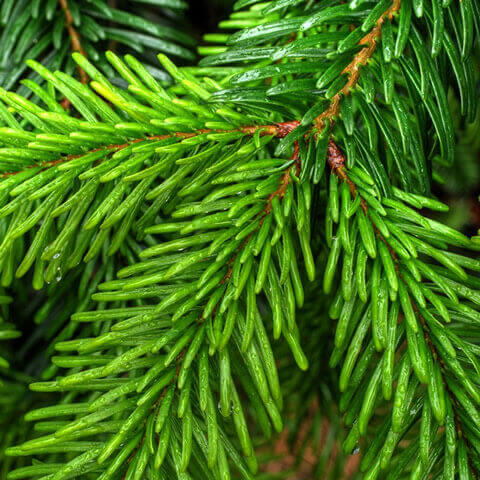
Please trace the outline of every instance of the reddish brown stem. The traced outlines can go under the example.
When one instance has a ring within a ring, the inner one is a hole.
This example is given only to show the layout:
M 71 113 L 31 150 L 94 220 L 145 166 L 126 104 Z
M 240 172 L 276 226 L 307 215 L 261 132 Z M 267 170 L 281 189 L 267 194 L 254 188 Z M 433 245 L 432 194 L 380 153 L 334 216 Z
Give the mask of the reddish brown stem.
M 355 198 L 358 194 L 357 187 L 349 178 L 345 170 L 346 159 L 344 154 L 341 150 L 331 138 L 330 138 L 327 150 L 327 162 L 331 168 L 334 173 L 342 180 L 347 183 L 351 194 Z M 368 208 L 366 203 L 362 197 L 361 200 L 361 207 L 366 215 Z
M 78 52 L 84 56 L 86 56 L 82 45 L 80 40 L 80 36 L 74 26 L 73 17 L 68 5 L 68 0 L 59 0 L 61 7 L 64 12 L 65 18 L 65 25 L 69 34 L 70 39 L 73 51 Z M 88 77 L 85 71 L 79 66 L 77 66 L 78 71 L 80 78 L 81 83 L 85 85 L 88 81 Z M 69 104 L 68 100 L 65 101 Z
M 112 144 L 105 146 L 95 148 L 80 154 L 73 154 L 62 157 L 56 160 L 39 163 L 27 166 L 26 169 L 39 167 L 44 168 L 59 165 L 80 157 L 84 155 L 106 149 L 110 151 L 119 151 L 133 144 L 145 141 L 158 141 L 176 137 L 182 139 L 194 137 L 201 134 L 212 133 L 224 133 L 241 132 L 252 136 L 259 130 L 261 136 L 267 136 L 271 135 L 279 138 L 283 138 L 301 123 L 298 121 L 291 121 L 270 125 L 263 125 L 243 126 L 236 129 L 230 130 L 199 129 L 194 132 L 177 132 L 170 134 L 155 135 L 142 138 L 137 138 L 122 144 Z M 7 172 L 0 175 L 0 179 L 20 173 L 25 170 L 13 172 Z
M 363 46 L 362 50 L 358 53 L 342 72 L 342 74 L 348 75 L 348 80 L 344 87 L 331 98 L 329 107 L 315 119 L 317 131 L 322 131 L 327 122 L 332 123 L 334 118 L 338 116 L 340 104 L 342 96 L 348 96 L 355 87 L 358 81 L 360 73 L 360 67 L 366 65 L 368 61 L 372 56 L 376 49 L 378 42 L 378 38 L 381 37 L 383 24 L 387 18 L 391 20 L 396 12 L 398 12 L 401 6 L 401 0 L 393 0 L 392 4 L 388 10 L 386 10 L 378 20 L 374 28 L 360 40 L 359 45 Z
M 297 177 L 300 175 L 301 169 L 301 160 L 299 156 L 299 145 L 297 140 L 294 145 L 294 152 L 291 159 L 295 162 L 285 171 L 280 180 L 279 187 L 268 197 L 265 208 L 258 214 L 257 218 L 260 217 L 260 221 L 257 229 L 260 228 L 266 216 L 272 212 L 272 202 L 275 197 L 277 197 L 281 200 L 284 196 L 288 187 L 292 180 L 291 170 L 295 167 L 295 173 Z M 231 277 L 233 269 L 233 264 L 238 254 L 249 242 L 253 232 L 249 234 L 238 248 L 235 254 L 230 261 L 228 270 L 221 282 L 222 284 L 228 282 Z
M 282 176 L 280 182 L 279 187 L 268 197 L 267 204 L 264 210 L 264 216 L 268 214 L 272 211 L 272 202 L 275 197 L 283 198 L 291 181 L 291 172 L 294 167 L 295 169 L 295 173 L 298 178 L 301 168 L 301 161 L 299 157 L 299 145 L 297 140 L 295 143 L 293 155 L 291 159 L 295 161 L 285 172 Z

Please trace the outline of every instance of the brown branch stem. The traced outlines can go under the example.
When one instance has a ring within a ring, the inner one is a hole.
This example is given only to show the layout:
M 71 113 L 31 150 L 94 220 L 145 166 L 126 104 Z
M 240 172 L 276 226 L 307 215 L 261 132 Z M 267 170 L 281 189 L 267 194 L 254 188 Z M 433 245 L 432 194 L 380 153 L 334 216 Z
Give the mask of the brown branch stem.
M 316 118 L 315 123 L 318 132 L 322 131 L 325 126 L 327 121 L 331 124 L 333 120 L 339 113 L 340 103 L 343 96 L 348 96 L 355 87 L 358 81 L 360 74 L 360 67 L 365 66 L 374 53 L 377 47 L 379 37 L 381 37 L 383 24 L 387 18 L 391 20 L 394 14 L 400 10 L 401 4 L 401 0 L 393 0 L 392 4 L 380 17 L 377 21 L 375 27 L 360 40 L 359 45 L 364 47 L 354 57 L 352 61 L 343 69 L 342 75 L 348 75 L 348 80 L 344 87 L 331 98 L 329 107 Z
M 269 196 L 266 202 L 265 208 L 256 216 L 261 218 L 256 231 L 260 228 L 266 216 L 272 212 L 272 202 L 275 197 L 278 197 L 281 201 L 285 194 L 289 185 L 292 180 L 292 175 L 291 170 L 295 167 L 295 175 L 298 177 L 301 171 L 301 160 L 299 156 L 299 144 L 296 140 L 293 154 L 291 159 L 295 162 L 285 171 L 280 180 L 278 188 L 271 194 Z M 251 239 L 253 232 L 249 234 L 238 248 L 230 261 L 228 270 L 221 282 L 222 284 L 227 282 L 230 280 L 233 269 L 233 264 L 239 252 L 248 244 Z
M 65 17 L 65 25 L 69 35 L 73 51 L 78 52 L 86 57 L 84 49 L 81 43 L 80 36 L 78 32 L 75 28 L 72 14 L 68 5 L 68 0 L 59 0 L 59 3 L 64 13 Z M 85 71 L 81 66 L 76 66 L 80 77 L 81 84 L 86 84 L 88 81 L 88 77 Z
M 38 167 L 42 168 L 46 168 L 62 164 L 85 155 L 89 153 L 93 153 L 104 149 L 115 152 L 128 147 L 134 144 L 146 141 L 158 141 L 170 138 L 178 138 L 183 139 L 195 137 L 201 134 L 216 133 L 226 133 L 241 132 L 247 135 L 253 136 L 260 129 L 260 136 L 267 136 L 271 135 L 279 138 L 283 138 L 294 129 L 299 126 L 300 122 L 295 120 L 268 125 L 258 125 L 244 126 L 230 130 L 208 129 L 200 129 L 193 132 L 177 132 L 170 134 L 155 135 L 141 138 L 136 138 L 122 144 L 112 144 L 94 148 L 80 154 L 73 154 L 61 157 L 56 160 L 38 163 L 27 166 L 26 169 Z M 1 173 L 0 179 L 21 173 L 25 169 L 20 171 Z

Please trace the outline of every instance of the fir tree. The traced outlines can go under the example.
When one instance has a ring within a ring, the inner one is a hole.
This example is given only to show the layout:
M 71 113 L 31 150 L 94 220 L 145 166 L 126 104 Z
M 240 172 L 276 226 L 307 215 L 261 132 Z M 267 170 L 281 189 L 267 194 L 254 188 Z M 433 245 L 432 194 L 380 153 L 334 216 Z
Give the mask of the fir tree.
M 331 0 L 238 0 L 230 17 L 218 26 L 228 33 L 206 34 L 199 66 L 177 66 L 163 53 L 157 55 L 169 81 L 146 68 L 147 59 L 86 48 L 92 19 L 104 18 L 107 1 L 46 1 L 41 18 L 54 53 L 29 58 L 6 89 L 0 89 L 0 219 L 1 339 L 10 342 L 1 361 L 0 473 L 10 479 L 249 479 L 278 477 L 261 473 L 266 459 L 259 455 L 287 425 L 291 441 L 303 446 L 320 438 L 319 425 L 327 418 L 331 430 L 312 473 L 312 478 L 340 478 L 349 453 L 361 451 L 358 479 L 446 478 L 477 479 L 480 471 L 480 260 L 480 237 L 468 237 L 441 221 L 448 207 L 434 195 L 436 183 L 449 174 L 468 132 L 477 132 L 479 2 L 475 0 L 392 0 L 339 2 Z M 138 17 L 116 12 L 112 21 L 132 27 L 131 35 L 111 33 L 116 27 L 101 27 L 115 40 L 130 38 L 129 46 L 161 47 L 141 31 L 153 28 Z M 13 1 L 3 0 L 1 11 L 6 27 L 2 53 L 12 51 L 24 14 Z M 58 38 L 70 38 L 74 52 L 71 57 L 59 50 Z M 75 30 L 75 11 L 85 13 L 84 30 Z M 179 1 L 142 0 L 159 6 L 180 7 Z M 22 84 L 32 92 L 17 91 L 17 79 L 25 73 L 30 79 Z M 40 291 L 29 308 L 17 307 L 32 295 L 32 289 Z M 156 25 L 158 38 L 173 31 Z

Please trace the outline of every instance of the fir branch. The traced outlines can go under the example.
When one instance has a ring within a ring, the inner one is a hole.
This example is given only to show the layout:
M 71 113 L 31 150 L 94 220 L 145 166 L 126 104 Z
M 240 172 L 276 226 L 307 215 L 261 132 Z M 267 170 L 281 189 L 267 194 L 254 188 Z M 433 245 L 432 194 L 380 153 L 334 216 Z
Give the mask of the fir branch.
M 109 265 L 92 288 L 94 304 L 79 308 L 70 320 L 63 320 L 53 364 L 66 370 L 54 380 L 33 384 L 34 391 L 58 392 L 70 403 L 34 410 L 26 418 L 39 421 L 44 435 L 7 450 L 11 456 L 40 456 L 47 461 L 13 473 L 18 476 L 51 474 L 58 480 L 77 474 L 156 478 L 158 471 L 168 477 L 229 478 L 231 464 L 245 480 L 256 474 L 257 463 L 245 416 L 253 413 L 266 437 L 282 428 L 283 384 L 278 370 L 285 363 L 306 369 L 309 359 L 299 343 L 318 353 L 318 338 L 335 342 L 330 365 L 340 367 L 340 407 L 351 430 L 343 445 L 350 452 L 366 434 L 374 438 L 362 457 L 361 467 L 371 479 L 386 472 L 436 474 L 478 464 L 478 367 L 475 359 L 479 301 L 478 261 L 451 250 L 478 250 L 473 240 L 418 212 L 424 207 L 443 212 L 446 207 L 429 194 L 430 164 L 438 153 L 453 159 L 453 123 L 446 98 L 449 84 L 460 92 L 463 116 L 475 110 L 470 52 L 472 43 L 471 3 L 464 0 L 460 17 L 451 6 L 422 2 L 422 10 L 405 1 L 335 5 L 288 0 L 262 5 L 248 0 L 238 5 L 254 5 L 228 24 L 246 27 L 228 38 L 200 68 L 178 68 L 162 55 L 159 59 L 176 83 L 165 90 L 134 57 L 105 56 L 129 89 L 119 88 L 78 52 L 74 58 L 92 81 L 86 85 L 34 62 L 28 62 L 49 86 L 30 85 L 43 101 L 37 105 L 11 92 L 0 91 L 1 141 L 0 217 L 2 284 L 10 285 L 32 267 L 35 289 L 83 262 L 81 278 L 89 279 L 91 264 Z M 329 321 L 321 318 L 327 332 L 299 312 L 306 299 L 302 271 L 310 281 L 325 264 L 323 286 L 330 317 L 339 321 L 334 335 Z M 73 103 L 74 115 L 65 115 L 56 99 L 63 94 Z M 284 339 L 290 352 L 279 355 L 269 339 Z M 313 230 L 324 215 L 327 226 L 317 235 Z M 48 465 L 49 454 L 57 452 L 60 464 Z M 381 404 L 385 415 L 381 426 L 375 421 Z M 451 64 L 455 80 L 445 73 Z M 451 439 L 458 439 L 458 456 Z
M 348 96 L 356 86 L 360 75 L 360 68 L 368 63 L 375 51 L 382 33 L 382 26 L 387 18 L 392 21 L 394 15 L 400 11 L 401 5 L 401 0 L 393 0 L 389 8 L 382 13 L 376 22 L 375 26 L 357 44 L 362 48 L 340 74 L 348 76 L 348 80 L 341 90 L 334 95 L 330 100 L 330 104 L 328 108 L 318 116 L 315 120 L 317 130 L 320 132 L 326 127 L 326 121 L 331 123 L 334 118 L 337 117 L 340 111 L 340 103 L 343 96 Z
M 433 362 L 438 362 L 443 388 L 453 409 L 455 429 L 459 438 L 465 438 L 469 452 L 473 451 L 468 439 L 464 432 L 461 420 L 457 412 L 459 401 L 453 393 L 445 377 L 446 373 L 450 371 L 439 352 L 431 335 L 431 327 L 427 324 L 417 300 L 412 296 L 412 284 L 405 278 L 398 254 L 398 247 L 394 248 L 387 238 L 380 232 L 378 220 L 374 221 L 369 214 L 369 206 L 356 186 L 349 177 L 345 167 L 346 159 L 343 153 L 331 138 L 327 155 L 327 161 L 332 171 L 336 175 L 346 184 L 353 199 L 359 197 L 363 212 L 358 215 L 365 215 L 379 241 L 385 245 L 393 261 L 395 272 L 400 282 L 404 283 L 404 288 L 407 293 L 406 301 L 411 305 L 412 311 L 417 316 L 426 344 L 430 350 Z M 407 331 L 411 322 L 405 305 L 401 304 L 407 321 Z M 472 476 L 476 478 L 472 460 L 469 455 L 468 461 Z M 431 380 L 419 375 L 419 382 L 430 384 Z M 438 402 L 437 393 L 429 399 L 433 406 Z M 437 416 L 438 421 L 443 425 L 443 420 Z M 387 269 L 387 265 L 382 257 L 382 262 Z M 407 348 L 409 351 L 408 338 L 407 334 Z M 432 394 L 429 386 L 429 396 Z M 372 292 L 372 301 L 376 301 L 373 297 Z M 414 365 L 414 371 L 418 375 Z M 399 317 L 399 322 L 403 319 Z
M 28 166 L 25 168 L 39 168 L 42 170 L 46 168 L 56 166 L 81 157 L 85 155 L 97 152 L 105 149 L 112 152 L 117 152 L 137 143 L 147 141 L 160 141 L 172 138 L 184 139 L 196 137 L 195 136 L 212 133 L 234 133 L 239 132 L 252 137 L 258 130 L 260 136 L 273 136 L 277 138 L 283 138 L 300 124 L 298 121 L 288 121 L 276 124 L 268 125 L 260 125 L 242 126 L 231 130 L 213 129 L 201 129 L 191 132 L 175 132 L 171 134 L 157 135 L 131 139 L 127 143 L 107 145 L 91 149 L 81 154 L 74 154 L 51 161 L 47 161 Z M 25 170 L 13 172 L 5 172 L 0 174 L 0 178 L 3 178 L 18 174 Z

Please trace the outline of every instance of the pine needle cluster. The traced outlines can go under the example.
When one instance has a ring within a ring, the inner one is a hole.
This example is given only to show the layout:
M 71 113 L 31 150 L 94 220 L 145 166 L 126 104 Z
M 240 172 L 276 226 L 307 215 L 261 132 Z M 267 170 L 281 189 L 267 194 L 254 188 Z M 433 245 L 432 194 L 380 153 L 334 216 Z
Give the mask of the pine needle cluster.
M 195 66 L 189 40 L 175 24 L 169 27 L 98 0 L 33 1 L 33 9 L 22 8 L 22 2 L 2 0 L 0 12 L 4 26 L 0 57 L 8 61 L 0 90 L 0 322 L 0 339 L 6 347 L 0 358 L 0 452 L 0 474 L 9 479 L 151 479 L 208 480 L 280 478 L 263 470 L 262 448 L 287 426 L 298 457 L 309 441 L 319 441 L 319 425 L 328 420 L 330 436 L 321 447 L 311 478 L 341 478 L 350 453 L 361 452 L 357 476 L 363 479 L 477 479 L 480 469 L 480 236 L 468 236 L 442 221 L 449 207 L 435 196 L 436 187 L 454 166 L 463 130 L 478 128 L 478 42 L 480 6 L 477 0 L 350 0 L 238 0 L 230 17 L 219 24 L 219 33 L 207 34 L 198 50 L 203 59 Z M 137 0 L 160 8 L 183 9 L 178 0 Z M 27 43 L 45 30 L 44 48 L 27 55 Z M 103 49 L 111 41 L 128 46 L 128 53 Z M 35 304 L 20 313 L 19 304 L 34 296 Z M 159 67 L 150 68 L 151 51 L 158 52 Z M 192 64 L 178 67 L 169 57 L 174 55 Z

